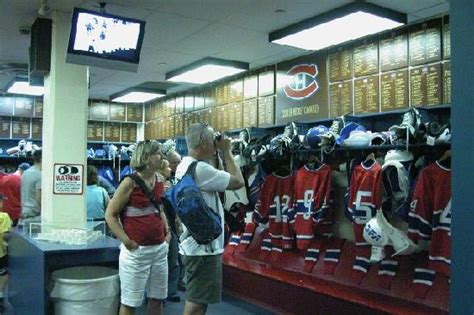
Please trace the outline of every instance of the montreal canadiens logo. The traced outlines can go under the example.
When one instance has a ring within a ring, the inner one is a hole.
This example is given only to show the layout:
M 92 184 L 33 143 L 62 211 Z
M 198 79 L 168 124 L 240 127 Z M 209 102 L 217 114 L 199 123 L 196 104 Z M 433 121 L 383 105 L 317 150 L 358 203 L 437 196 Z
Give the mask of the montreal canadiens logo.
M 289 98 L 297 100 L 305 99 L 315 93 L 319 88 L 316 78 L 319 72 L 317 66 L 314 64 L 302 64 L 292 67 L 287 73 L 289 78 L 289 82 L 285 85 L 284 90 L 285 93 Z

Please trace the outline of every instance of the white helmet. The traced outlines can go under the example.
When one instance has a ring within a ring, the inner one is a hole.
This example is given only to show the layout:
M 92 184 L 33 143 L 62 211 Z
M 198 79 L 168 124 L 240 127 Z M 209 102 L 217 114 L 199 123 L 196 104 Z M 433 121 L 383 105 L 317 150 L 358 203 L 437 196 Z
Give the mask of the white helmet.
M 351 132 L 348 138 L 344 140 L 343 145 L 343 146 L 350 147 L 362 147 L 369 146 L 371 141 L 371 135 L 369 132 L 365 131 L 357 130 L 355 130 Z
M 370 245 L 375 246 L 383 247 L 389 243 L 389 240 L 387 235 L 383 230 L 382 225 L 378 223 L 377 217 L 379 214 L 378 210 L 377 212 L 377 216 L 369 220 L 366 224 L 363 231 L 363 236 L 364 238 Z
M 385 159 L 385 162 L 393 160 L 395 161 L 404 162 L 413 161 L 414 157 L 414 156 L 411 152 L 404 150 L 389 150 L 386 155 L 384 161 Z
M 363 235 L 364 239 L 372 246 L 372 254 L 370 260 L 372 262 L 376 262 L 381 261 L 384 257 L 383 248 L 385 245 L 389 245 L 393 246 L 395 253 L 391 256 L 400 255 L 408 255 L 412 253 L 416 250 L 417 246 L 409 239 L 407 235 L 398 229 L 393 227 L 386 219 L 381 209 L 378 209 L 376 216 L 367 222 L 364 228 Z

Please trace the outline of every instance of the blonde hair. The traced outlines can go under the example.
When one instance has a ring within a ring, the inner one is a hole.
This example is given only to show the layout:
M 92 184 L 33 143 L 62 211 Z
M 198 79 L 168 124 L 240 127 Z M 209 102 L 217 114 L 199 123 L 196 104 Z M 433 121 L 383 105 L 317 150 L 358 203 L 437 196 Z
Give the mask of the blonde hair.
M 149 157 L 161 151 L 161 145 L 158 141 L 152 140 L 146 140 L 144 141 L 140 141 L 137 145 L 132 156 L 130 163 L 131 167 L 137 171 L 142 171 L 146 169 L 148 165 Z

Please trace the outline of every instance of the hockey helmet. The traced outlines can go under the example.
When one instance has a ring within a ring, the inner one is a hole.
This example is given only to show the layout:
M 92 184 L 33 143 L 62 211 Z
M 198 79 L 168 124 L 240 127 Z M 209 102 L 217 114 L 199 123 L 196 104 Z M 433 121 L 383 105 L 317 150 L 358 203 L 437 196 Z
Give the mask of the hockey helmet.
M 318 148 L 322 140 L 320 135 L 326 134 L 329 130 L 326 126 L 320 125 L 319 125 L 309 129 L 305 137 L 305 141 L 308 146 L 314 149 Z
M 347 124 L 346 124 L 343 129 L 342 129 L 338 138 L 336 141 L 337 144 L 342 145 L 346 139 L 348 139 L 352 131 L 361 131 L 365 132 L 367 130 L 362 125 L 352 122 Z
M 369 146 L 370 142 L 371 134 L 368 132 L 360 130 L 355 130 L 353 131 L 352 131 L 347 139 L 345 139 L 342 145 L 344 146 L 351 147 L 360 147 Z
M 384 232 L 383 227 L 379 222 L 379 221 L 376 216 L 371 219 L 365 224 L 363 232 L 363 236 L 366 241 L 371 245 L 374 246 L 378 246 L 382 247 L 388 244 L 389 240 L 387 234 Z M 378 211 L 377 214 L 378 216 Z
M 414 159 L 414 155 L 410 152 L 405 150 L 389 150 L 386 155 L 384 161 L 385 159 L 385 163 L 389 161 L 393 161 L 406 162 L 411 161 Z
M 373 132 L 375 133 L 371 133 L 370 140 L 370 145 L 373 146 L 383 145 L 387 143 L 389 139 L 388 140 L 388 136 L 386 132 Z
M 408 255 L 414 252 L 417 247 L 408 237 L 405 233 L 394 227 L 387 221 L 381 209 L 378 209 L 376 216 L 367 222 L 364 228 L 363 235 L 364 239 L 371 245 L 375 247 L 382 247 L 386 245 L 390 245 L 393 246 L 395 253 L 391 256 L 400 255 Z M 380 249 L 372 252 L 371 261 L 379 261 L 384 258 L 383 255 L 377 255 L 380 251 Z

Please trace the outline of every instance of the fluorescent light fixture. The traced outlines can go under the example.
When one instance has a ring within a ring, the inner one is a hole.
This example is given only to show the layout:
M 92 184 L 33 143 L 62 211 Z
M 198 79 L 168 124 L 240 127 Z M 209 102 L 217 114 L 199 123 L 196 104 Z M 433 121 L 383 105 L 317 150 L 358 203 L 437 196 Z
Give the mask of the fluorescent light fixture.
M 11 83 L 9 88 L 7 90 L 8 93 L 16 94 L 29 95 L 38 96 L 42 96 L 44 93 L 44 87 L 40 86 L 30 86 L 27 80 L 25 81 L 21 79 L 17 79 Z
M 249 64 L 244 62 L 214 58 L 208 57 L 178 69 L 166 73 L 166 81 L 181 82 L 197 84 L 201 84 L 218 80 L 225 77 L 235 75 L 235 74 L 249 70 Z
M 365 2 L 356 2 L 335 9 L 314 17 L 289 26 L 283 29 L 275 31 L 269 34 L 269 41 L 277 44 L 286 45 L 308 50 L 317 50 L 349 41 L 380 32 L 398 27 L 407 23 L 407 18 L 406 14 Z
M 112 102 L 129 103 L 145 103 L 155 99 L 166 95 L 166 91 L 164 90 L 147 89 L 139 88 L 131 88 L 113 95 L 112 95 L 110 99 Z

